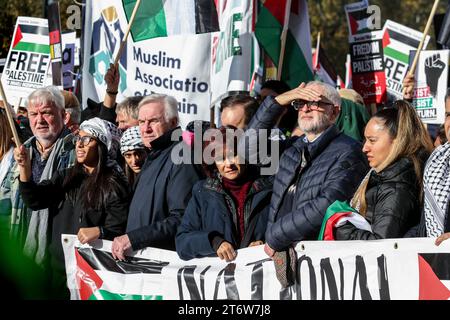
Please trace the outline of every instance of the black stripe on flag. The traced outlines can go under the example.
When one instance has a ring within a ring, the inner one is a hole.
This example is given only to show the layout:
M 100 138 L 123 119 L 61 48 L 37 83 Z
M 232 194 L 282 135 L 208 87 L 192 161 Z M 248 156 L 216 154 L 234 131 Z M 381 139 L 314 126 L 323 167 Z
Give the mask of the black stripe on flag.
M 217 12 L 214 1 L 210 0 L 195 0 L 195 8 L 196 30 L 197 34 L 203 33 L 207 33 L 217 31 L 219 31 L 219 24 L 218 19 Z
M 365 8 L 361 10 L 348 12 L 354 19 L 359 21 L 365 19 L 369 18 L 371 15 L 371 14 L 367 12 L 367 8 Z
M 419 255 L 428 263 L 436 275 L 440 280 L 450 280 L 450 253 L 420 253 Z
M 406 44 L 415 48 L 418 48 L 420 41 L 407 36 L 398 32 L 394 31 L 390 29 L 385 29 L 389 32 L 389 36 L 390 38 Z
M 165 262 L 133 257 L 127 257 L 127 260 L 123 261 L 118 261 L 113 258 L 111 253 L 91 248 L 77 248 L 78 252 L 83 258 L 94 270 L 107 271 L 125 274 L 134 274 L 138 273 L 153 274 L 160 274 L 163 267 L 167 266 L 170 262 Z
M 49 32 L 48 27 L 37 26 L 29 25 L 19 25 L 20 29 L 22 33 L 36 34 L 43 35 L 49 35 Z

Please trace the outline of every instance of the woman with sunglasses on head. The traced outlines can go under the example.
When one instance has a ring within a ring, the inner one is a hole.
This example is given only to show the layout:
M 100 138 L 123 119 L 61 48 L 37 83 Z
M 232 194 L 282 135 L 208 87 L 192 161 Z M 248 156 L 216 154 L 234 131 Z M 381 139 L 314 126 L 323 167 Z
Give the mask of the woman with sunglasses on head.
M 403 237 L 408 230 L 420 221 L 421 201 L 423 192 L 422 185 L 423 172 L 425 163 L 433 148 L 432 142 L 416 111 L 408 102 L 400 100 L 395 102 L 392 108 L 385 108 L 376 113 L 370 120 L 365 129 L 365 142 L 362 150 L 366 155 L 371 169 L 358 188 L 351 202 L 351 206 L 357 210 L 370 223 L 372 231 L 359 229 L 349 222 L 337 228 L 335 232 L 335 240 L 367 240 Z
M 56 286 L 64 286 L 63 280 L 64 276 L 64 256 L 61 241 L 61 234 L 77 234 L 79 241 L 85 243 L 98 239 L 105 239 L 112 240 L 116 236 L 123 234 L 126 226 L 129 201 L 129 188 L 123 173 L 111 156 L 115 152 L 114 131 L 109 128 L 113 125 L 98 118 L 93 118 L 82 123 L 78 135 L 74 136 L 76 163 L 72 168 L 57 172 L 52 180 L 41 181 L 38 185 L 30 179 L 31 173 L 31 165 L 27 150 L 22 146 L 14 151 L 14 157 L 20 167 L 20 191 L 24 201 L 31 209 L 51 208 L 51 238 L 50 243 L 51 267 L 58 277 Z M 63 287 L 57 288 L 61 291 Z

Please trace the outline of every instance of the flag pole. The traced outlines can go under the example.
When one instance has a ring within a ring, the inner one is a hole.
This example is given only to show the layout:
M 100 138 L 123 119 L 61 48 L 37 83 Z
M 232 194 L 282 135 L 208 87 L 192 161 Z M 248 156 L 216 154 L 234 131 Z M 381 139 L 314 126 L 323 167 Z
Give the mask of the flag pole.
M 281 38 L 281 44 L 280 55 L 278 63 L 277 74 L 277 80 L 281 80 L 282 69 L 283 65 L 284 57 L 286 42 L 287 34 L 289 27 L 289 21 L 291 6 L 291 0 L 287 0 L 286 3 L 284 22 Z
M 316 70 L 319 64 L 319 60 L 320 44 L 320 38 L 321 34 L 319 30 L 317 37 L 316 51 L 315 58 L 316 58 L 314 62 L 314 71 Z
M 435 0 L 435 1 L 428 19 L 425 29 L 423 33 L 423 36 L 420 43 L 413 61 L 411 68 L 409 72 L 410 75 L 414 75 L 415 71 L 421 51 L 422 51 L 423 47 L 426 37 L 427 36 L 436 11 L 439 3 L 439 0 Z
M 3 87 L 1 80 L 0 83 L 0 94 L 2 99 L 4 103 L 4 106 L 9 124 L 14 138 L 14 141 L 16 145 L 16 147 L 20 147 L 21 146 L 21 142 L 19 138 L 19 136 L 16 129 L 13 117 L 13 112 L 12 114 L 11 108 L 8 102 L 7 101 L 5 93 Z
M 137 0 L 136 4 L 135 5 L 128 25 L 127 30 L 124 36 L 120 45 L 119 50 L 117 54 L 115 59 L 114 64 L 117 65 L 119 61 L 124 48 L 127 41 L 128 36 L 130 32 L 132 26 L 134 22 L 135 17 L 140 4 L 141 0 Z

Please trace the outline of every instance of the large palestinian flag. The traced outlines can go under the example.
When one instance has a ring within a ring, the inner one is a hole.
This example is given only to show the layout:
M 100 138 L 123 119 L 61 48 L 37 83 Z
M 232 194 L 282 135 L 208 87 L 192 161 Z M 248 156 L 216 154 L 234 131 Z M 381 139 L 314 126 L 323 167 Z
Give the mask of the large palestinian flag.
M 196 34 L 213 32 L 219 30 L 219 26 L 216 7 L 214 0 L 185 0 L 181 1 L 175 0 L 142 0 L 138 9 L 134 23 L 131 29 L 131 34 L 135 42 L 153 38 L 182 34 Z M 129 21 L 137 1 L 135 0 L 123 0 L 124 10 Z
M 307 3 L 305 0 L 293 0 L 291 6 L 289 21 L 289 30 L 287 34 L 286 45 L 281 80 L 285 81 L 292 89 L 302 83 L 313 79 L 309 19 Z M 281 36 L 285 20 L 286 0 L 268 0 L 261 1 L 256 25 L 255 34 L 259 42 L 276 67 L 278 67 L 281 47 Z

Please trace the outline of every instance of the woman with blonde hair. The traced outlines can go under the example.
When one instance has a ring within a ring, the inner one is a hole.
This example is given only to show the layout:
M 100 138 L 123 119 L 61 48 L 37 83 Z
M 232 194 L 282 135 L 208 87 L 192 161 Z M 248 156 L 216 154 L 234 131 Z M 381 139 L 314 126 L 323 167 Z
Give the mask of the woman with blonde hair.
M 406 101 L 401 100 L 395 102 L 392 107 L 383 109 L 376 113 L 367 124 L 365 131 L 365 141 L 363 151 L 366 155 L 371 169 L 358 188 L 351 202 L 351 206 L 357 210 L 371 225 L 372 231 L 359 229 L 349 222 L 337 228 L 335 236 L 336 240 L 366 240 L 403 237 L 410 228 L 418 223 L 420 219 L 421 201 L 423 192 L 422 187 L 423 172 L 425 163 L 433 148 L 432 142 L 424 126 L 413 107 Z

